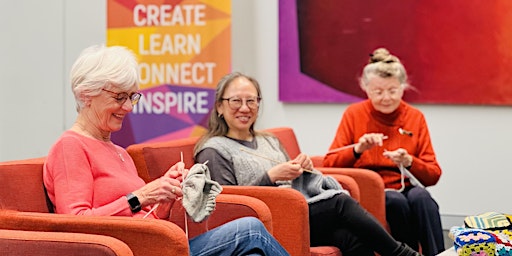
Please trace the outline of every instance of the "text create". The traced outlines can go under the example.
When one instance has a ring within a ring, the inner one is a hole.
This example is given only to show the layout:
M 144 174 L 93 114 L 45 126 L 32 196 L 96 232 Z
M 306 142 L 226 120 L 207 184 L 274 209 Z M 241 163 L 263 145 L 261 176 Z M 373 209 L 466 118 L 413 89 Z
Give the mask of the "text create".
M 203 4 L 191 4 L 177 5 L 173 6 L 168 4 L 157 5 L 151 4 L 146 5 L 138 4 L 133 8 L 133 21 L 136 26 L 177 26 L 175 25 L 188 26 L 192 25 L 199 26 L 206 26 L 205 17 L 205 12 L 206 6 Z

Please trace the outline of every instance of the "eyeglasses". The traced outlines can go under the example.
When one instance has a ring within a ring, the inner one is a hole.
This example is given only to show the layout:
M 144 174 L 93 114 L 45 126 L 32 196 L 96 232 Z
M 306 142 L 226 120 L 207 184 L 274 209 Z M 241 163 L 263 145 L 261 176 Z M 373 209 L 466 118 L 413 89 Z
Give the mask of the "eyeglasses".
M 233 96 L 235 97 L 225 98 L 221 98 L 222 101 L 227 100 L 228 102 L 229 107 L 234 110 L 240 109 L 243 105 L 244 100 L 247 107 L 253 110 L 258 109 L 260 101 L 261 101 L 261 97 L 253 97 L 245 99 L 237 98 L 239 97 Z
M 109 90 L 103 89 L 101 90 L 117 95 L 113 97 L 120 105 L 123 105 L 129 97 L 132 105 L 136 105 L 140 98 L 141 98 L 142 94 L 137 92 L 131 93 L 129 96 L 129 94 L 125 92 L 117 93 Z
M 379 98 L 385 97 L 384 96 L 386 92 L 390 97 L 392 97 L 393 98 L 400 94 L 400 88 L 392 88 L 388 90 L 379 90 L 381 89 L 374 90 L 370 90 L 369 93 L 373 96 Z

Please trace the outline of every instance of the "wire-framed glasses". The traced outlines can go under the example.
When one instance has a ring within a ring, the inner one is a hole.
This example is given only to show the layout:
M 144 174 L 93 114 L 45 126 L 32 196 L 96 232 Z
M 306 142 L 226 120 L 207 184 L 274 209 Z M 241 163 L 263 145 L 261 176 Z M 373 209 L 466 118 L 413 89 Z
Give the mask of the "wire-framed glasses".
M 125 100 L 130 99 L 132 105 L 136 105 L 142 95 L 141 93 L 136 92 L 129 94 L 125 92 L 123 92 L 117 93 L 109 90 L 103 89 L 102 90 L 112 94 L 114 94 L 116 95 L 111 98 L 113 98 L 121 105 L 122 105 L 127 101 Z
M 221 98 L 221 100 L 225 100 L 228 101 L 228 104 L 231 109 L 236 110 L 240 109 L 243 105 L 244 101 L 248 108 L 254 110 L 259 108 L 260 100 L 261 102 L 261 97 L 252 97 L 244 99 L 238 98 L 240 97 L 232 96 L 234 97 L 225 98 Z

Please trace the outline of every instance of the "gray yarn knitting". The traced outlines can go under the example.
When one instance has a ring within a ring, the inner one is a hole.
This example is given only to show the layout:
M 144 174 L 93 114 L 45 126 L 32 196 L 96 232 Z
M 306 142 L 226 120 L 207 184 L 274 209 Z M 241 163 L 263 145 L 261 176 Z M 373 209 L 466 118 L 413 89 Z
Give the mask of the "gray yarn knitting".
M 182 204 L 188 215 L 192 218 L 194 222 L 201 222 L 211 214 L 215 208 L 217 195 L 222 191 L 222 187 L 216 182 L 211 180 L 208 168 L 205 164 L 195 164 L 190 169 L 187 176 L 182 183 L 182 187 L 183 195 Z
M 343 189 L 341 185 L 333 178 L 329 176 L 323 176 L 320 172 L 315 170 L 315 174 L 305 172 L 297 178 L 292 181 L 292 188 L 296 189 L 304 195 L 308 204 L 314 203 L 322 200 L 330 198 L 337 194 L 344 193 L 350 195 L 350 194 L 347 190 Z

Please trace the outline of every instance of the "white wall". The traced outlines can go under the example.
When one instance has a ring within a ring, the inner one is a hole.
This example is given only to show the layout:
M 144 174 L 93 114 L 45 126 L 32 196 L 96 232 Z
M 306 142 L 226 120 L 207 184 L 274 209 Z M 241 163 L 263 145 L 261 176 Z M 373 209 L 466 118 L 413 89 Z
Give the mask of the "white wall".
M 74 100 L 69 90 L 68 75 L 70 66 L 80 51 L 88 45 L 105 42 L 106 28 L 106 0 L 53 0 L 49 1 L 27 0 L 12 1 L 3 1 L 0 10 L 0 21 L 4 26 L 0 42 L 0 153 L 0 161 L 44 156 L 58 136 L 73 123 L 75 117 Z M 461 216 L 489 211 L 512 212 L 512 206 L 508 201 L 508 186 L 512 176 L 508 158 L 512 152 L 512 109 L 507 107 L 432 105 L 417 105 L 426 115 L 435 149 L 444 172 L 439 184 L 429 189 L 440 205 L 444 226 L 454 216 L 458 221 Z M 292 126 L 297 134 L 303 152 L 314 155 L 324 153 L 330 144 L 346 104 L 284 104 L 278 101 L 278 0 L 233 0 L 233 69 L 255 76 L 262 84 L 264 97 L 263 110 L 257 128 Z

